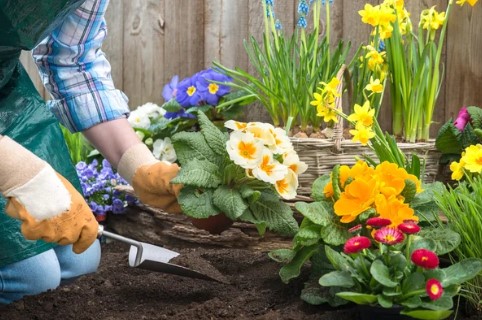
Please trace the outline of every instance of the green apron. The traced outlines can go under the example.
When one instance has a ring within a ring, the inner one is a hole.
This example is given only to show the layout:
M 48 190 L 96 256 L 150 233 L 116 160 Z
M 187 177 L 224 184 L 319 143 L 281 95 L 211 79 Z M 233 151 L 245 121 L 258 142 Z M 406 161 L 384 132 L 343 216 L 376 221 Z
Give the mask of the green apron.
M 85 0 L 0 0 L 0 134 L 8 136 L 48 162 L 51 166 L 69 180 L 80 190 L 77 176 L 57 120 L 49 110 L 32 83 L 19 61 L 21 49 L 30 50 L 40 41 L 44 38 L 71 12 L 81 5 Z M 40 241 L 29 241 L 24 239 L 20 231 L 20 221 L 11 218 L 5 214 L 4 210 L 6 202 L 4 198 L 0 196 L 0 267 L 9 264 L 22 260 L 50 249 L 56 245 Z

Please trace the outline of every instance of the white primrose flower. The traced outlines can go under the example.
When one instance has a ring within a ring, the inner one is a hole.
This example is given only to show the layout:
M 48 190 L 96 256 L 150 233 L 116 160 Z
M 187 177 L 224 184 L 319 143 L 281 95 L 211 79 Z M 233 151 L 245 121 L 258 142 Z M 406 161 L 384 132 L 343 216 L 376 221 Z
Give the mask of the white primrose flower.
M 225 122 L 224 126 L 229 129 L 236 131 L 245 131 L 248 124 L 244 122 L 240 122 L 233 120 L 229 120 Z
M 153 144 L 153 155 L 158 159 L 162 161 L 167 161 L 171 163 L 175 162 L 177 160 L 177 156 L 175 152 L 174 148 L 170 139 L 166 137 L 165 139 L 157 139 Z
M 226 143 L 227 151 L 231 160 L 236 164 L 240 166 L 245 169 L 253 169 L 258 166 L 262 159 L 262 152 L 264 147 L 262 142 L 254 137 L 252 133 L 245 133 L 238 131 L 233 131 L 230 135 L 230 139 Z
M 158 118 L 159 116 L 163 116 L 166 112 L 166 110 L 154 103 L 149 102 L 139 107 L 136 109 L 144 113 L 150 118 Z
M 297 176 L 293 170 L 289 169 L 287 174 L 283 179 L 276 181 L 275 186 L 275 188 L 281 197 L 287 200 L 288 200 L 292 199 L 296 197 L 296 193 L 298 186 L 298 180 Z
M 275 138 L 272 131 L 274 130 L 274 128 L 271 124 L 267 123 L 257 122 L 249 122 L 247 125 L 246 132 L 249 132 L 253 134 L 255 138 L 256 138 L 260 139 L 263 143 L 265 145 L 269 147 L 272 147 L 275 143 Z
M 130 114 L 128 118 L 128 121 L 133 128 L 146 129 L 148 129 L 151 123 L 151 122 L 147 114 L 141 110 L 136 109 L 136 110 L 130 112 Z
M 283 154 L 287 153 L 292 152 L 294 151 L 293 146 L 289 138 L 286 134 L 285 130 L 281 128 L 274 128 L 272 132 L 273 135 L 275 139 L 275 144 L 271 147 L 271 151 L 276 154 Z
M 294 151 L 292 151 L 285 154 L 284 153 L 283 160 L 283 165 L 284 165 L 291 169 L 296 175 L 299 175 L 303 173 L 307 170 L 308 166 L 305 162 L 300 161 L 298 154 Z
M 288 167 L 279 163 L 277 160 L 273 159 L 273 154 L 268 148 L 264 148 L 262 156 L 262 160 L 260 164 L 255 168 L 252 171 L 253 176 L 260 180 L 273 184 L 277 181 L 282 179 L 287 175 Z

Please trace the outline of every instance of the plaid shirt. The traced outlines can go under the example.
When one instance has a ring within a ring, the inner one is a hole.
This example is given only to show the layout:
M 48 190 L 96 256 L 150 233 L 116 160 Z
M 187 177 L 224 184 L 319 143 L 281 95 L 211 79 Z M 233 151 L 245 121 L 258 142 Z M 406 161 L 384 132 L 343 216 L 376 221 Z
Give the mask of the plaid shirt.
M 111 76 L 111 69 L 110 65 L 101 49 L 102 43 L 106 36 L 107 32 L 104 16 L 109 0 L 86 0 L 78 9 L 67 17 L 47 38 L 40 42 L 33 51 L 33 57 L 38 67 L 42 81 L 51 94 L 54 100 L 48 102 L 49 107 L 63 125 L 73 132 L 81 131 L 102 122 L 124 117 L 129 113 L 127 97 L 120 91 L 115 89 Z

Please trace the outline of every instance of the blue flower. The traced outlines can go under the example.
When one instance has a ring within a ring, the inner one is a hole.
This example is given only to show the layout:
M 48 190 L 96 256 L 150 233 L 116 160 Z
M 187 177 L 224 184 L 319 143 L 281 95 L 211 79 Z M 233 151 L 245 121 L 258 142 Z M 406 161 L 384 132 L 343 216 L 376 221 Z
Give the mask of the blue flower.
M 168 84 L 165 85 L 162 92 L 162 95 L 165 101 L 168 101 L 172 99 L 172 98 L 176 98 L 177 89 L 178 85 L 178 81 L 179 79 L 178 75 L 175 75 Z
M 281 23 L 279 19 L 276 19 L 275 24 L 275 29 L 278 30 L 282 30 L 283 28 Z
M 201 101 L 209 105 L 214 106 L 218 104 L 220 98 L 230 92 L 230 87 L 226 85 L 220 84 L 214 82 L 231 82 L 232 78 L 211 69 L 207 69 L 199 73 L 197 77 L 197 83 L 196 85 L 199 91 Z
M 307 26 L 307 22 L 305 17 L 303 16 L 299 17 L 299 18 L 297 22 L 297 26 L 300 28 L 301 28 L 305 29 Z
M 266 5 L 269 6 L 274 6 L 274 1 L 272 0 L 265 0 Z
M 301 15 L 307 15 L 309 11 L 309 7 L 306 1 L 307 0 L 301 0 L 298 5 L 298 13 Z
M 378 52 L 382 52 L 386 50 L 385 42 L 381 40 L 379 44 L 378 51 Z
M 329 4 L 333 4 L 334 0 L 329 0 Z M 324 0 L 322 0 L 322 5 L 325 5 L 326 1 Z
M 178 90 L 176 95 L 176 99 L 179 104 L 183 107 L 188 107 L 197 105 L 200 99 L 200 95 L 196 86 L 196 74 L 192 77 L 183 79 L 178 85 Z

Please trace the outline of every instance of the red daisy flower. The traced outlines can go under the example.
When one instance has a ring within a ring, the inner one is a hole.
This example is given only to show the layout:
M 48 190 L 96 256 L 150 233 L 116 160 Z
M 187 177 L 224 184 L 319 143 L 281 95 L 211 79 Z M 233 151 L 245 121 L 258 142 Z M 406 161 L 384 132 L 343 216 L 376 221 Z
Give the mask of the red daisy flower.
M 371 242 L 369 238 L 362 236 L 356 236 L 347 240 L 344 246 L 344 253 L 349 254 L 356 253 L 371 246 Z
M 384 227 L 375 231 L 374 236 L 375 240 L 381 243 L 387 244 L 388 245 L 392 245 L 397 244 L 403 241 L 404 239 L 404 234 L 400 231 L 397 229 L 388 227 Z
M 405 222 L 403 223 L 398 225 L 398 229 L 404 233 L 407 234 L 413 234 L 417 233 L 422 229 L 416 223 L 412 222 Z
M 414 264 L 418 266 L 422 267 L 426 269 L 433 269 L 438 267 L 439 265 L 439 259 L 437 255 L 432 251 L 426 249 L 420 248 L 422 249 L 417 249 L 412 252 L 411 259 Z
M 366 224 L 372 227 L 382 227 L 390 225 L 392 223 L 390 219 L 378 217 L 371 217 L 373 218 L 369 218 L 366 222 Z
M 432 278 L 427 281 L 426 286 L 426 291 L 429 297 L 432 301 L 439 299 L 442 295 L 443 293 L 443 288 L 440 282 L 436 279 Z

